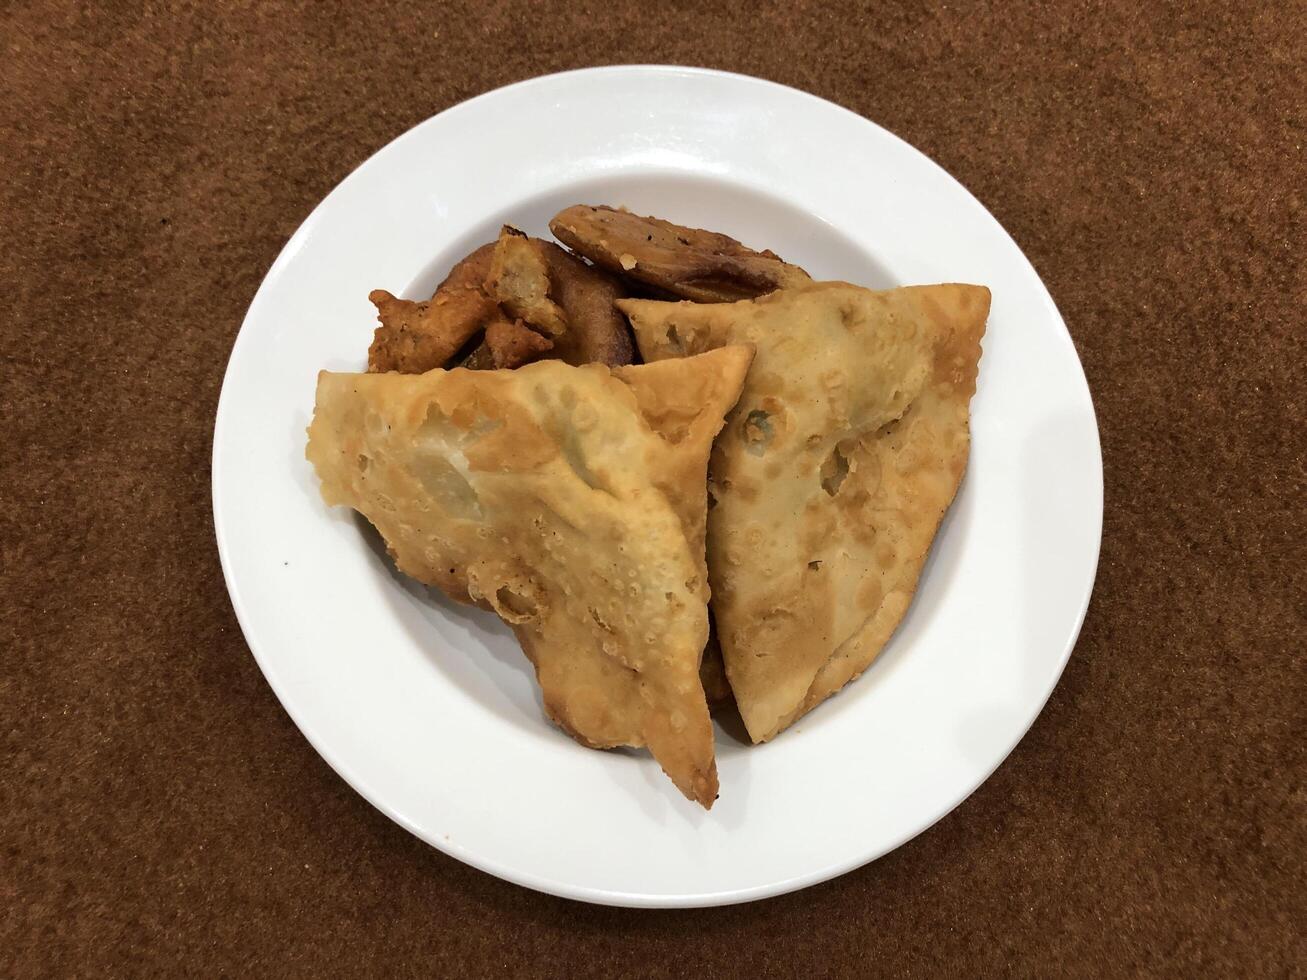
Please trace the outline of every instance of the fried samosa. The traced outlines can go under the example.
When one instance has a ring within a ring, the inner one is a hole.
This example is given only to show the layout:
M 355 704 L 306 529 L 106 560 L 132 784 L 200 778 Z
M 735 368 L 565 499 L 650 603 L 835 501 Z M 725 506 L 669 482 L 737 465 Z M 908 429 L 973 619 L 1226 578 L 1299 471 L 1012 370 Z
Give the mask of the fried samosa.
M 771 738 L 864 671 L 883 648 L 908 608 L 930 545 L 963 475 L 969 450 L 969 412 L 991 294 L 983 286 L 937 285 L 876 292 L 842 283 L 817 283 L 731 304 L 669 303 L 628 299 L 617 304 L 630 318 L 643 358 L 657 364 L 731 344 L 753 344 L 757 353 L 742 395 L 716 442 L 710 466 L 708 552 L 713 614 L 729 680 L 748 732 L 755 743 Z
M 511 626 L 536 670 L 548 716 L 578 741 L 590 747 L 646 746 L 684 795 L 710 808 L 718 792 L 713 733 L 698 670 L 709 629 L 705 558 L 706 472 L 710 447 L 740 392 L 753 353 L 745 346 L 726 346 L 699 357 L 619 368 L 540 361 L 512 371 L 435 370 L 422 375 L 321 373 L 307 450 L 327 503 L 353 506 L 377 527 L 401 571 L 459 600 L 492 609 Z

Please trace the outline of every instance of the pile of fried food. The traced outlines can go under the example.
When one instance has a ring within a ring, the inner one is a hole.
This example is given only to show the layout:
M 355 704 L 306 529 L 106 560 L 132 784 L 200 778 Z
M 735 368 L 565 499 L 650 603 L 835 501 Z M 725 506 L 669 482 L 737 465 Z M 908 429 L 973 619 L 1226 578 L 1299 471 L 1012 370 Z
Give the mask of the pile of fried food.
M 321 372 L 307 451 L 329 504 L 349 505 L 376 525 L 400 571 L 461 601 L 493 610 L 513 629 L 536 672 L 549 718 L 586 747 L 646 746 L 684 796 L 709 808 L 719 793 L 709 703 L 733 698 L 753 742 L 768 741 L 868 668 L 907 611 L 927 552 L 963 475 L 969 448 L 969 414 L 991 294 L 982 286 L 948 284 L 875 291 L 841 282 L 819 282 L 770 251 L 755 251 L 726 236 L 612 208 L 577 205 L 558 213 L 549 227 L 566 248 L 509 229 L 459 262 L 429 300 L 416 302 L 373 291 L 379 319 L 365 374 Z

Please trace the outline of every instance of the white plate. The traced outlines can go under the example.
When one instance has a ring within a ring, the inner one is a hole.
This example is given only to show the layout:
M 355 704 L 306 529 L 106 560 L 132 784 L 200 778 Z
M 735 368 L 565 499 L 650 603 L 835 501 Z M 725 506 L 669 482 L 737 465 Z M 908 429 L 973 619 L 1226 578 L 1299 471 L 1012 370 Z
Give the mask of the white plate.
M 432 845 L 487 872 L 535 889 L 593 902 L 648 906 L 712 905 L 757 899 L 823 881 L 882 855 L 945 816 L 998 766 L 1034 720 L 1064 668 L 1089 601 L 1103 517 L 1101 461 L 1095 418 L 1083 373 L 1063 322 L 1033 268 L 993 217 L 938 165 L 873 123 L 811 95 L 751 78 L 672 67 L 621 67 L 557 74 L 500 89 L 440 113 L 376 153 L 327 197 L 285 246 L 250 307 L 231 356 L 217 416 L 213 463 L 214 512 L 220 554 L 236 613 L 260 666 L 292 718 L 323 757 L 371 803 Z M 318 369 L 361 370 L 375 320 L 366 294 L 374 287 L 426 298 L 453 262 L 509 221 L 542 237 L 553 212 L 575 202 L 609 203 L 732 234 L 752 246 L 771 247 L 817 276 L 873 286 L 960 281 L 988 284 L 994 297 L 973 411 L 970 469 L 928 561 L 914 605 L 886 651 L 864 677 L 770 744 L 750 748 L 719 730 L 720 799 L 710 813 L 684 800 L 645 753 L 584 750 L 545 721 L 530 670 L 511 637 L 492 617 L 455 606 L 398 576 L 357 517 L 323 505 L 303 450 Z

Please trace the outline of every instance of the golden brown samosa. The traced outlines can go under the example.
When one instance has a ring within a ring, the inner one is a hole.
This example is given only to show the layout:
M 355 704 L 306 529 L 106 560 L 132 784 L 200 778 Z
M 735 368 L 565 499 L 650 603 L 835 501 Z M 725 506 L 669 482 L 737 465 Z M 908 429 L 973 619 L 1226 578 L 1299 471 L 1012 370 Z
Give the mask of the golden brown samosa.
M 708 552 L 713 612 L 731 687 L 752 740 L 768 740 L 865 670 L 887 642 L 910 603 L 924 559 L 965 469 L 969 444 L 969 413 L 990 297 L 984 286 L 937 285 L 876 292 L 843 283 L 816 283 L 730 304 L 670 303 L 629 299 L 617 304 L 629 316 L 644 359 L 659 363 L 732 344 L 754 344 L 757 353 L 742 395 L 715 445 L 710 468 Z
M 713 734 L 698 668 L 708 633 L 705 559 L 706 471 L 712 441 L 739 394 L 752 354 L 747 347 L 730 346 L 696 358 L 617 368 L 542 361 L 511 371 L 434 370 L 421 375 L 321 373 L 307 451 L 327 502 L 355 507 L 377 527 L 401 571 L 462 601 L 494 609 L 512 628 L 535 667 L 549 716 L 581 743 L 597 748 L 646 745 L 683 794 L 709 808 L 718 793 Z

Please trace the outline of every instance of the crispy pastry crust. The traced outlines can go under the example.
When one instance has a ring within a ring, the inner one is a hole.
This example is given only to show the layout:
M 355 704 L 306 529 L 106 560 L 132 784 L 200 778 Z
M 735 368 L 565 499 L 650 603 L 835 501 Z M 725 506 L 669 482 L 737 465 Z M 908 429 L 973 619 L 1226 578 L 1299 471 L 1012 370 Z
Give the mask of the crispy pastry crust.
M 539 679 L 548 715 L 588 747 L 646 746 L 684 795 L 710 808 L 718 792 L 712 728 L 698 670 L 708 631 L 705 543 L 707 462 L 712 442 L 740 391 L 753 353 L 745 346 L 728 346 L 699 357 L 617 368 L 542 361 L 511 371 L 434 370 L 422 375 L 321 373 L 307 453 L 319 476 L 325 501 L 355 507 L 379 529 L 401 571 L 462 601 L 492 608 L 513 628 Z
M 875 292 L 842 283 L 820 283 L 776 292 L 757 300 L 715 305 L 622 300 L 645 360 L 659 363 L 731 344 L 752 343 L 757 353 L 743 393 L 715 445 L 710 470 L 708 557 L 715 623 L 730 684 L 753 741 L 768 740 L 865 670 L 884 647 L 910 603 L 926 554 L 963 475 L 969 448 L 969 409 L 991 295 L 983 286 L 939 285 Z

